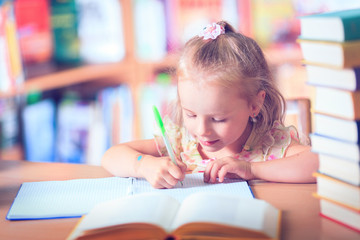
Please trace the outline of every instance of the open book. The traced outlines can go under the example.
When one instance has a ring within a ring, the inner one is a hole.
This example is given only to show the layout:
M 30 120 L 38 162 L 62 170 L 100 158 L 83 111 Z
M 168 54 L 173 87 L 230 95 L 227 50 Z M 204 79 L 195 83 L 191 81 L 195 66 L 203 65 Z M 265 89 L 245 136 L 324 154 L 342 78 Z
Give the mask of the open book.
M 191 239 L 195 238 L 212 239 L 279 239 L 280 230 L 281 212 L 263 200 L 245 198 L 232 194 L 222 194 L 211 192 L 198 192 L 190 195 L 181 203 L 170 196 L 158 193 L 147 193 L 130 196 L 115 200 L 104 202 L 97 205 L 86 215 L 82 218 L 69 236 L 67 240 L 80 239 L 165 239 L 171 237 L 178 239 Z

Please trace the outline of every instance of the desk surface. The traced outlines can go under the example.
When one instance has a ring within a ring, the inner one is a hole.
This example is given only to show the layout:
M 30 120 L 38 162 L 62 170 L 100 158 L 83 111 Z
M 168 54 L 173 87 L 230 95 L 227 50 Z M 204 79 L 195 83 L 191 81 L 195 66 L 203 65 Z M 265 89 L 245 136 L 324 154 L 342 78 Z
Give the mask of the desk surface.
M 34 163 L 23 161 L 8 161 L 2 160 L 0 163 L 0 239 L 35 239 L 39 240 L 60 239 L 65 239 L 71 231 L 79 219 L 74 218 L 43 220 L 13 221 L 6 220 L 6 215 L 13 201 L 22 182 L 36 181 L 65 180 L 80 178 L 94 178 L 107 177 L 112 176 L 102 168 L 94 166 L 53 163 Z M 360 234 L 319 216 L 319 202 L 311 194 L 316 191 L 316 184 L 287 184 L 255 181 L 251 183 L 251 187 L 256 198 L 263 199 L 267 201 L 277 208 L 282 210 L 282 226 L 281 239 L 301 240 L 322 239 L 360 239 Z

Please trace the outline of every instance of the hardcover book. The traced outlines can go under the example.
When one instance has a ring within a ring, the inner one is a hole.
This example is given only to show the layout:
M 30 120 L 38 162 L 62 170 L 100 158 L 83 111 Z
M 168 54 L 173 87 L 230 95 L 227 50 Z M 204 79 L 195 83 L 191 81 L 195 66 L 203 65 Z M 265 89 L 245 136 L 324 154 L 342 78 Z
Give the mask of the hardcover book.
M 350 9 L 348 10 L 336 11 L 304 16 L 300 18 L 301 32 L 300 38 L 307 39 L 329 41 L 335 41 L 339 42 L 350 41 L 360 39 L 360 9 Z
M 355 143 L 359 144 L 360 128 L 360 120 L 349 120 L 330 116 L 317 113 L 313 113 L 313 132 L 322 135 L 341 140 Z
M 312 174 L 316 177 L 317 181 L 317 194 L 323 198 L 331 200 L 341 205 L 360 211 L 360 186 L 353 185 L 339 180 L 329 176 L 319 173 Z
M 316 194 L 313 195 L 318 198 L 319 198 L 320 204 L 320 215 L 323 217 L 342 225 L 356 231 L 360 233 L 360 211 L 355 209 L 340 205 L 335 202 L 328 199 L 325 199 L 320 196 Z
M 360 120 L 360 91 L 347 91 L 335 89 L 334 88 L 316 87 L 315 89 L 314 108 L 313 110 L 318 113 L 320 113 L 350 120 Z
M 358 186 L 360 186 L 360 167 L 359 162 L 353 161 L 346 159 L 338 157 L 334 157 L 326 154 L 320 153 L 319 156 L 319 167 L 318 171 L 323 174 L 327 175 L 345 182 Z
M 77 239 L 189 239 L 279 239 L 281 215 L 281 212 L 263 200 L 242 198 L 236 195 L 213 193 L 199 192 L 189 196 L 181 203 L 168 196 L 160 194 L 142 194 L 102 203 L 96 206 L 86 215 L 82 218 L 68 238 L 68 240 Z
M 303 55 L 304 62 L 307 64 L 319 65 L 327 67 L 342 68 L 350 68 L 360 66 L 360 40 L 347 42 L 332 42 L 320 41 L 306 40 L 298 39 Z
M 338 69 L 312 65 L 306 65 L 305 67 L 307 74 L 307 84 L 315 86 L 328 87 L 340 89 L 344 90 L 353 91 L 360 90 L 360 67 L 354 68 Z
M 360 153 L 360 147 L 359 145 L 355 143 L 347 142 L 332 138 L 321 135 L 315 133 L 310 135 L 312 146 L 312 151 L 318 153 L 322 153 L 327 154 L 332 156 L 346 159 L 357 162 L 359 163 Z

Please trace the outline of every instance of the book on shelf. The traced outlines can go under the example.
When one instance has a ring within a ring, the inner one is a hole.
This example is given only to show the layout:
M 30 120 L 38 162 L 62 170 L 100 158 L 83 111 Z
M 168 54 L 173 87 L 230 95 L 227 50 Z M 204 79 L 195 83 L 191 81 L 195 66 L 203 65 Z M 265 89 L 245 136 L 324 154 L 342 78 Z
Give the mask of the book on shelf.
M 94 165 L 101 166 L 101 159 L 107 149 L 106 144 L 106 139 L 108 134 L 106 130 L 105 124 L 103 119 L 102 110 L 99 102 L 94 102 L 90 104 L 90 109 L 91 113 L 89 129 L 87 138 L 87 146 L 85 150 L 86 164 L 90 165 Z
M 52 33 L 53 35 L 53 43 L 54 47 L 53 52 L 53 58 L 57 63 L 62 64 L 79 64 L 81 60 L 80 55 L 80 41 L 78 31 L 78 13 L 75 0 L 69 0 L 65 1 L 59 0 L 51 0 L 50 3 Z
M 275 49 L 280 48 L 295 48 L 294 40 L 297 38 L 299 29 L 299 21 L 294 17 L 298 14 L 291 1 L 283 0 L 268 1 L 266 0 L 258 0 L 256 1 L 249 1 L 251 5 L 251 21 L 253 25 L 253 35 L 261 48 L 271 48 Z M 243 0 L 238 2 L 244 2 Z
M 304 61 L 305 64 L 318 65 L 327 67 L 342 68 L 350 68 L 360 66 L 360 58 L 358 57 L 360 54 L 360 40 L 345 42 L 336 42 L 320 41 L 310 40 L 298 39 L 302 52 Z
M 314 14 L 300 17 L 300 21 L 301 33 L 300 38 L 307 39 L 327 41 L 333 41 L 340 42 L 356 40 L 360 39 L 360 9 L 359 8 L 355 9 L 351 9 Z
M 5 92 L 10 90 L 11 88 L 12 83 L 10 73 L 10 69 L 8 56 L 8 52 L 6 38 L 6 34 L 5 23 L 6 25 L 5 16 L 5 8 L 0 1 L 0 62 L 3 64 L 0 64 L 0 80 L 1 78 L 0 85 L 0 92 Z
M 317 113 L 313 113 L 313 132 L 322 135 L 341 140 L 360 144 L 360 120 L 349 120 L 335 117 Z
M 256 199 L 246 199 L 236 195 L 230 194 L 223 194 L 202 192 L 198 192 L 189 196 L 181 203 L 172 197 L 160 194 L 142 194 L 102 203 L 96 206 L 86 215 L 81 219 L 71 234 L 69 235 L 68 240 L 75 239 L 139 239 L 143 238 L 156 239 L 199 239 L 279 239 L 281 223 L 281 211 L 277 209 L 265 201 Z
M 352 208 L 360 212 L 360 186 L 356 185 L 353 185 L 327 175 L 322 174 L 318 172 L 313 174 L 317 181 L 317 194 L 323 198 L 331 200 L 337 203 L 337 204 Z
M 20 118 L 16 100 L 8 98 L 9 99 L 0 99 L 0 151 L 4 150 L 5 151 L 14 147 L 19 144 L 20 140 L 20 127 L 18 123 Z
M 347 91 L 338 89 L 322 87 L 315 87 L 315 94 L 313 108 L 315 112 L 333 116 L 350 120 L 360 120 L 360 90 L 354 91 Z
M 341 69 L 312 65 L 306 65 L 305 67 L 307 75 L 307 84 L 314 86 L 328 87 L 352 91 L 360 90 L 360 67 Z
M 95 0 L 76 0 L 76 6 L 79 12 L 79 21 L 78 28 L 80 43 L 80 57 L 84 62 L 96 64 L 114 62 L 119 62 L 125 57 L 125 52 L 122 11 L 121 1 L 115 0 L 99 1 Z
M 109 87 L 105 88 L 98 92 L 97 96 L 97 100 L 101 106 L 102 112 L 102 117 L 105 127 L 107 135 L 105 144 L 107 149 L 113 145 L 116 144 L 129 141 L 133 138 L 134 133 L 133 130 L 134 121 L 133 112 L 133 103 L 132 94 L 130 88 L 124 84 L 117 87 Z
M 15 16 L 14 9 L 14 1 L 0 1 L 0 63 L 0 92 L 10 92 L 15 90 L 17 86 L 23 83 L 24 79 L 24 75 L 22 61 L 20 51 L 19 43 L 17 37 Z
M 24 132 L 25 159 L 29 161 L 44 162 L 53 162 L 55 158 L 55 145 L 56 147 L 55 139 L 56 141 L 55 132 L 55 124 L 56 106 L 53 100 L 47 99 L 25 106 L 22 112 L 22 116 Z
M 338 204 L 331 200 L 322 198 L 322 197 L 316 194 L 314 194 L 315 197 L 319 199 L 320 205 L 320 215 L 323 217 L 342 225 L 356 231 L 360 233 L 360 211 L 353 208 L 348 207 Z
M 138 106 L 140 110 L 140 120 L 141 136 L 146 139 L 154 138 L 154 130 L 156 125 L 152 110 L 152 106 L 158 106 L 160 112 L 162 116 L 170 114 L 169 110 L 169 106 L 175 99 L 177 89 L 175 84 L 171 84 L 170 76 L 166 74 L 162 73 L 156 77 L 154 82 L 144 84 L 138 89 L 140 98 L 139 104 Z M 158 79 L 165 78 L 169 79 L 169 80 L 162 82 Z
M 52 35 L 50 23 L 50 10 L 49 1 L 45 0 L 18 0 L 14 2 L 16 19 L 17 25 L 18 37 L 21 50 L 22 59 L 25 63 L 29 63 L 44 62 L 50 60 L 52 56 L 52 51 L 53 47 L 52 42 Z
M 167 52 L 167 44 L 165 8 L 165 1 L 159 0 L 135 0 L 134 3 L 134 15 L 135 37 L 135 46 L 137 57 L 143 60 L 161 60 L 166 56 Z
M 92 115 L 91 114 L 91 105 L 89 101 L 76 100 L 68 99 L 64 98 L 59 104 L 57 114 L 56 145 L 56 162 L 81 163 L 86 163 L 86 149 L 87 149 L 89 129 Z
M 359 163 L 360 155 L 360 148 L 359 144 L 350 142 L 343 141 L 314 133 L 309 135 L 311 136 L 310 137 L 312 145 L 312 151 L 318 153 L 322 153 L 336 157 L 342 158 L 357 162 Z
M 319 167 L 318 171 L 323 174 L 327 175 L 345 182 L 355 185 L 360 186 L 360 167 L 359 162 L 346 159 L 338 157 L 334 157 L 323 153 L 319 153 L 318 155 L 319 161 Z

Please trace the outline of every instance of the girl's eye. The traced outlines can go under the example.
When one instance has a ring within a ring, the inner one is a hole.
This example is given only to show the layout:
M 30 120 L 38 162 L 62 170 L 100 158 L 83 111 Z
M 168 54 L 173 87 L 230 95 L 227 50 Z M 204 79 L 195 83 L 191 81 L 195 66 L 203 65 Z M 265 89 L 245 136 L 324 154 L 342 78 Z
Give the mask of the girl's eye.
M 186 116 L 190 118 L 195 118 L 197 116 L 194 114 L 187 113 Z
M 220 119 L 212 118 L 212 121 L 217 122 L 219 123 L 224 122 L 227 120 L 225 119 Z

